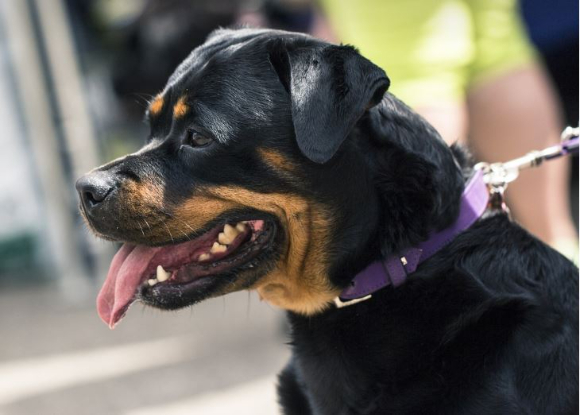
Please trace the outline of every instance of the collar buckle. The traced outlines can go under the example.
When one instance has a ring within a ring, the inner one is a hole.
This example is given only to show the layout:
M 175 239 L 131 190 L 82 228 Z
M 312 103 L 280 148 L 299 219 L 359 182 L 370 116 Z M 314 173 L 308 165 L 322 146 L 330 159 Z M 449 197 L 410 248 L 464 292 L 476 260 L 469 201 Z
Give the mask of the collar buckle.
M 370 299 L 371 297 L 372 299 L 372 295 L 368 295 L 363 297 L 346 301 L 346 302 L 341 300 L 339 296 L 335 297 L 333 301 L 337 309 L 338 308 L 342 308 L 350 306 Z

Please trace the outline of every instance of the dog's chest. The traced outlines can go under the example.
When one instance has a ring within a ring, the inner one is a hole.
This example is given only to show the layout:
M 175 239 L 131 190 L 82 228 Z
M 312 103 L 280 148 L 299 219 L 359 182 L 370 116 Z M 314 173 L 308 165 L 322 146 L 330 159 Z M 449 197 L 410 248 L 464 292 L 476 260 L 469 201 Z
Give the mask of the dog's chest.
M 378 408 L 377 403 L 382 395 L 380 384 L 372 381 L 372 375 L 363 367 L 357 367 L 356 363 L 346 357 L 339 346 L 321 353 L 295 353 L 294 363 L 296 367 L 296 371 L 300 384 L 304 386 L 304 392 L 312 410 L 312 415 L 351 415 L 374 414 Z
M 385 369 L 386 359 L 390 354 L 388 345 L 384 341 L 383 336 L 375 336 L 373 332 L 362 335 L 366 330 L 362 323 L 366 318 L 353 325 L 358 319 L 348 321 L 341 318 L 336 318 L 332 314 L 317 318 L 302 319 L 298 317 L 291 320 L 293 324 L 293 356 L 292 363 L 297 380 L 305 397 L 308 401 L 313 414 L 319 415 L 362 414 L 368 415 L 381 413 L 383 403 L 389 394 L 385 382 L 389 377 Z

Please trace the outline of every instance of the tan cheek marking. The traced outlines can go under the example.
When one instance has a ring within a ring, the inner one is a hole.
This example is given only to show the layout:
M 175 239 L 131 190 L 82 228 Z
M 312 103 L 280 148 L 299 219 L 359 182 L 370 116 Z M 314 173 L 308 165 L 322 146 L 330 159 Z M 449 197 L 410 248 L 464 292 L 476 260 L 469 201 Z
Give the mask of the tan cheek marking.
M 184 229 L 184 225 L 188 229 L 190 233 L 206 226 L 208 222 L 213 220 L 225 212 L 240 206 L 233 202 L 214 198 L 210 196 L 198 195 L 191 198 L 173 209 L 172 215 L 174 220 L 170 220 L 167 224 L 172 228 L 177 228 Z
M 152 102 L 149 107 L 149 111 L 151 115 L 156 115 L 160 113 L 162 109 L 164 104 L 164 100 L 163 96 L 160 94 L 156 96 L 156 97 Z
M 175 216 L 195 228 L 199 228 L 222 213 L 235 208 L 250 207 L 276 215 L 285 230 L 288 238 L 284 253 L 273 271 L 258 281 L 252 288 L 257 290 L 262 298 L 279 307 L 307 315 L 319 312 L 326 308 L 338 294 L 339 290 L 331 286 L 328 280 L 328 268 L 327 251 L 331 214 L 323 208 L 295 195 L 281 194 L 262 194 L 241 188 L 219 187 L 202 190 L 204 196 L 195 196 L 177 208 L 174 212 Z
M 326 209 L 296 195 L 280 194 L 263 194 L 240 188 L 221 187 L 205 189 L 178 206 L 167 206 L 163 198 L 163 187 L 150 182 L 142 183 L 129 182 L 123 187 L 126 212 L 121 214 L 128 223 L 139 217 L 139 221 L 149 219 L 148 228 L 143 229 L 149 242 L 166 242 L 171 235 L 179 236 L 186 235 L 205 226 L 211 221 L 225 212 L 242 207 L 250 207 L 275 215 L 285 230 L 287 240 L 280 259 L 271 272 L 262 278 L 251 288 L 256 290 L 263 299 L 276 306 L 306 315 L 314 314 L 327 308 L 340 291 L 331 285 L 328 279 L 328 264 L 327 249 L 330 236 L 329 232 L 332 216 Z M 242 279 L 228 288 L 228 292 L 242 289 Z M 162 218 L 159 211 L 170 211 L 172 215 Z
M 163 198 L 163 185 L 149 182 L 128 182 L 123 188 L 125 203 L 122 215 L 131 228 L 136 228 L 137 223 L 148 219 L 147 228 L 143 225 L 147 240 L 153 243 L 168 241 L 171 235 L 181 237 L 200 229 L 225 212 L 244 207 L 250 207 L 275 215 L 284 229 L 287 237 L 281 258 L 270 273 L 262 278 L 251 288 L 256 289 L 262 298 L 276 306 L 307 315 L 316 313 L 327 307 L 340 291 L 328 282 L 328 264 L 327 249 L 329 238 L 329 231 L 332 215 L 324 208 L 296 195 L 282 194 L 263 194 L 240 188 L 222 187 L 203 189 L 183 203 L 177 206 L 172 206 Z M 228 287 L 229 292 L 242 289 L 243 279 Z M 159 211 L 170 212 L 170 216 L 163 216 Z
M 274 150 L 270 148 L 259 148 L 258 152 L 266 164 L 279 170 L 284 170 L 295 171 L 296 167 L 288 158 L 278 151 Z
M 137 183 L 133 181 L 128 181 L 124 184 L 123 189 L 134 204 L 139 204 L 146 203 L 152 206 L 160 207 L 162 205 L 163 191 L 162 187 L 149 182 Z
M 169 241 L 172 237 L 163 224 L 165 219 L 160 212 L 164 211 L 163 185 L 145 181 L 138 183 L 131 181 L 126 181 L 121 189 L 122 208 L 119 212 L 117 219 L 126 228 L 134 231 L 136 238 L 146 238 L 148 242 L 155 243 Z
M 187 112 L 189 108 L 185 102 L 185 96 L 181 96 L 183 97 L 180 97 L 176 104 L 174 105 L 173 112 L 173 117 L 176 119 L 183 117 Z
M 296 165 L 284 155 L 276 150 L 265 148 L 259 148 L 258 152 L 266 164 L 271 167 L 278 171 L 293 173 L 295 173 L 299 171 Z

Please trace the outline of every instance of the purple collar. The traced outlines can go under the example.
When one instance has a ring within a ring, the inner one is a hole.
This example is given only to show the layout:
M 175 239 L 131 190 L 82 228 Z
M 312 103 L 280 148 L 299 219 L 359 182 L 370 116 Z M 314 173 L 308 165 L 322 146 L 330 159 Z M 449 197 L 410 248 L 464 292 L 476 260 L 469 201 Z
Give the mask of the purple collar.
M 414 272 L 420 263 L 427 259 L 454 239 L 458 234 L 467 229 L 482 215 L 487 206 L 489 198 L 489 191 L 483 180 L 483 174 L 482 170 L 477 170 L 467 184 L 461 199 L 459 216 L 453 225 L 439 232 L 431 234 L 429 238 L 415 247 L 404 250 L 397 255 L 392 255 L 383 261 L 379 261 L 372 263 L 366 268 L 355 276 L 351 283 L 335 300 L 335 304 L 339 307 L 353 304 L 370 298 L 370 294 L 389 285 L 396 287 L 404 283 L 408 275 Z

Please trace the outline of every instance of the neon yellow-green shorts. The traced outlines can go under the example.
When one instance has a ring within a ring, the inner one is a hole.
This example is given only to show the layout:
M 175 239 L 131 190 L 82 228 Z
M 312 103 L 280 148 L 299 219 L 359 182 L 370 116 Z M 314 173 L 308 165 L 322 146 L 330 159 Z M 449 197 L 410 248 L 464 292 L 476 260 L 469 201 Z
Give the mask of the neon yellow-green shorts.
M 363 55 L 385 70 L 391 81 L 391 91 L 408 104 L 414 107 L 464 99 L 467 90 L 474 84 L 525 65 L 535 59 L 535 53 L 528 40 L 518 14 L 516 0 L 322 0 L 322 4 L 332 26 L 340 41 L 358 47 Z

